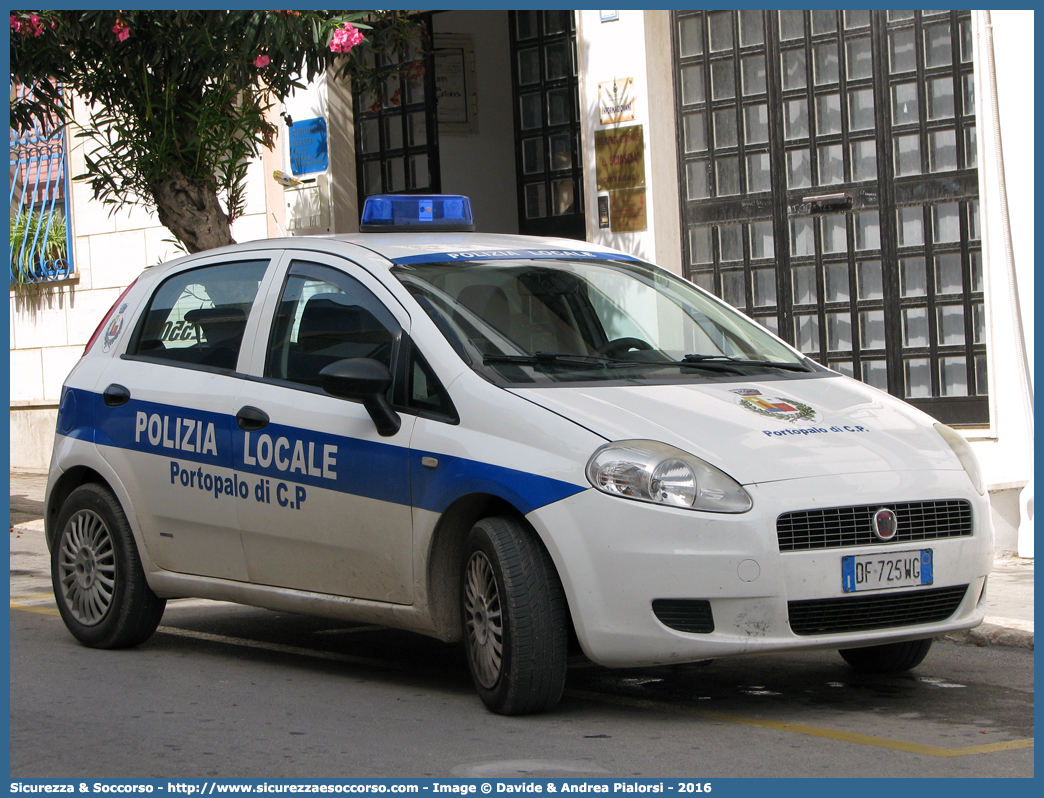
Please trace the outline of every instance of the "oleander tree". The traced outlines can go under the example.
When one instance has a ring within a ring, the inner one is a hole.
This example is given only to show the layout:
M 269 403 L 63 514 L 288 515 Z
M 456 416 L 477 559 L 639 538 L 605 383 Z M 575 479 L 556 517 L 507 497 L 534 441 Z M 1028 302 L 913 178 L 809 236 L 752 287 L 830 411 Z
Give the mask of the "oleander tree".
M 88 182 L 95 198 L 117 209 L 133 204 L 149 207 L 190 253 L 234 242 L 229 226 L 244 211 L 247 162 L 273 146 L 277 128 L 272 112 L 292 93 L 324 73 L 353 82 L 354 89 L 382 97 L 386 80 L 396 73 L 415 79 L 422 71 L 422 27 L 404 11 L 332 11 L 112 10 L 108 11 L 11 11 L 11 126 L 31 130 L 34 118 L 71 122 L 73 93 L 83 100 L 89 112 L 74 134 L 88 140 L 85 174 L 75 177 Z

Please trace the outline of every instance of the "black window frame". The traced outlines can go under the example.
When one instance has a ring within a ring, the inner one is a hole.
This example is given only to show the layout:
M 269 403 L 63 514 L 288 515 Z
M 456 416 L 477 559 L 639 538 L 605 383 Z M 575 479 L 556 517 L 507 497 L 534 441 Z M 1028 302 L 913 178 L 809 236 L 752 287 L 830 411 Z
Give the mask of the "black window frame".
M 583 164 L 580 135 L 579 77 L 577 55 L 575 13 L 570 10 L 525 10 L 508 12 L 516 168 L 516 183 L 519 233 L 525 235 L 551 236 L 587 240 Z M 572 210 L 567 213 L 555 214 L 555 185 L 570 180 L 573 192 Z M 522 106 L 526 98 L 540 97 L 540 124 L 523 129 Z M 529 216 L 526 191 L 535 186 L 542 186 L 546 213 L 541 216 Z M 567 119 L 555 121 L 550 118 L 549 95 L 563 92 L 568 96 Z M 533 79 L 523 84 L 519 56 L 523 52 L 536 52 L 536 72 Z M 568 137 L 570 159 L 568 165 L 558 165 L 552 156 L 552 140 Z M 551 74 L 548 67 L 549 55 L 553 48 L 564 48 L 566 55 L 564 74 Z M 539 169 L 527 172 L 526 145 L 540 141 Z
M 413 81 L 407 81 L 405 76 L 388 78 L 383 98 L 357 90 L 353 92 L 357 193 L 360 214 L 366 197 L 375 194 L 442 193 L 436 95 L 432 19 L 431 13 L 424 13 L 419 19 L 424 28 L 419 49 L 423 57 L 423 75 Z M 372 66 L 384 67 L 406 60 L 406 53 L 398 53 L 395 57 L 367 52 L 361 56 Z M 417 115 L 424 117 L 425 139 L 423 143 L 411 143 L 410 120 Z M 420 181 L 410 170 L 411 159 L 421 155 L 426 156 L 427 170 L 426 181 Z M 380 190 L 369 190 L 367 168 L 377 163 L 380 176 Z M 378 138 L 375 149 L 365 149 L 370 141 L 363 128 L 375 124 Z M 397 163 L 401 166 L 404 183 L 400 188 L 395 186 L 392 173 Z

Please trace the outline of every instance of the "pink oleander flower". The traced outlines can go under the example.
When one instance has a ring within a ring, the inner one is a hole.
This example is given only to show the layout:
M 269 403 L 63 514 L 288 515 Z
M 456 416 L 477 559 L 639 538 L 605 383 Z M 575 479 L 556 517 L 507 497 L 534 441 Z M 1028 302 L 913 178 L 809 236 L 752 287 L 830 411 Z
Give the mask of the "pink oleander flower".
M 120 43 L 124 41 L 130 36 L 130 30 L 128 25 L 118 18 L 116 22 L 111 29 Z
M 334 33 L 330 46 L 332 52 L 347 53 L 364 39 L 363 35 L 355 26 L 348 22 L 344 22 L 342 27 L 337 29 Z
M 21 19 L 15 14 L 10 14 L 10 22 L 11 30 L 16 33 L 26 35 L 30 34 L 35 37 L 41 36 L 44 31 L 44 26 L 40 18 L 37 14 L 34 13 L 29 15 L 27 19 Z
M 254 66 L 258 68 L 262 68 L 268 65 L 271 60 L 269 56 L 265 54 L 260 54 L 253 62 Z

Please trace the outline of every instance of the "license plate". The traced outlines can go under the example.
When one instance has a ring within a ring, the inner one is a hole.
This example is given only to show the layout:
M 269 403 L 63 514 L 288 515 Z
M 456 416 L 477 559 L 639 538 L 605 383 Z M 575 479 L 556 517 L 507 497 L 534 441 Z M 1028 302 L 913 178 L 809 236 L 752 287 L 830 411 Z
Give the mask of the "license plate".
M 933 584 L 933 553 L 931 549 L 843 556 L 841 564 L 843 592 L 847 593 L 867 590 L 921 586 Z

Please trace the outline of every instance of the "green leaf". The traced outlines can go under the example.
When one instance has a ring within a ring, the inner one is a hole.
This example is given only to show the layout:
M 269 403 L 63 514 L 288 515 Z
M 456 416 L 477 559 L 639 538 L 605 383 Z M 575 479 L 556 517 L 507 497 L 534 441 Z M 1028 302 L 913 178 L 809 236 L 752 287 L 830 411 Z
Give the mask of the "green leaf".
M 354 81 L 357 91 L 373 90 L 410 59 L 398 57 L 382 60 L 377 68 L 366 67 L 355 53 L 344 59 L 328 50 L 333 28 L 348 20 L 367 33 L 359 52 L 406 53 L 407 40 L 421 29 L 406 13 L 365 11 L 147 10 L 42 11 L 40 17 L 61 23 L 38 37 L 11 35 L 10 67 L 13 79 L 38 88 L 28 96 L 11 100 L 11 127 L 27 130 L 35 120 L 47 118 L 62 126 L 71 120 L 71 111 L 54 79 L 81 97 L 90 110 L 88 119 L 71 134 L 91 148 L 85 155 L 85 172 L 73 179 L 87 182 L 96 198 L 115 209 L 131 203 L 155 208 L 154 188 L 176 172 L 199 184 L 211 183 L 233 218 L 245 207 L 247 160 L 260 154 L 274 132 L 264 113 L 333 66 L 333 75 Z M 119 43 L 111 30 L 118 17 L 130 27 L 130 37 Z M 252 63 L 262 47 L 272 60 L 261 72 Z

